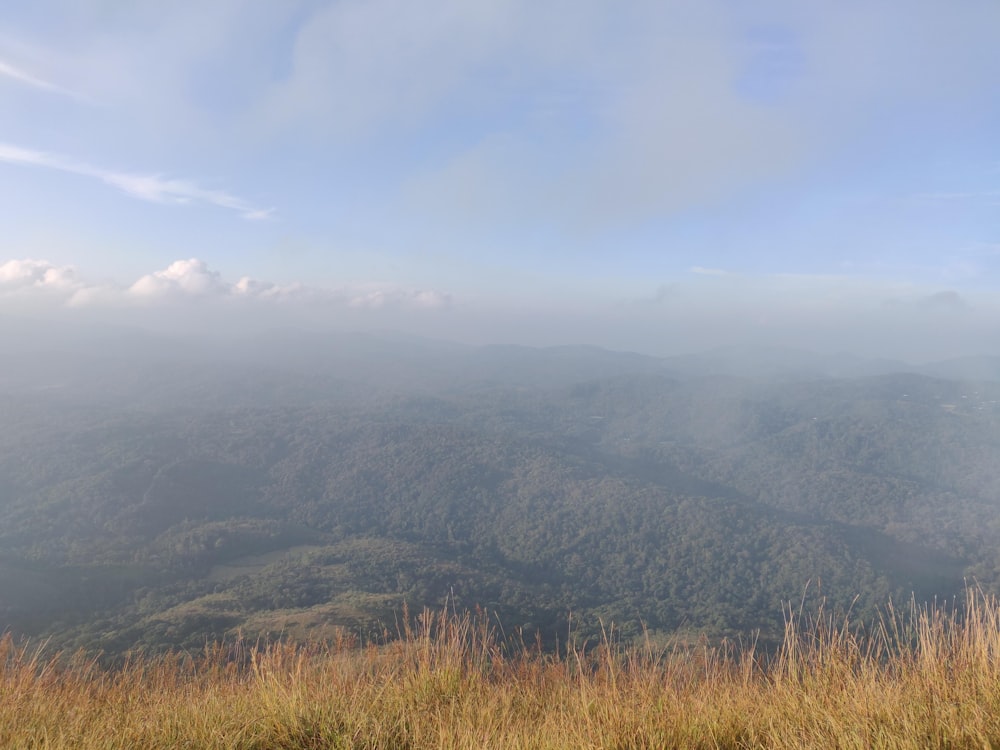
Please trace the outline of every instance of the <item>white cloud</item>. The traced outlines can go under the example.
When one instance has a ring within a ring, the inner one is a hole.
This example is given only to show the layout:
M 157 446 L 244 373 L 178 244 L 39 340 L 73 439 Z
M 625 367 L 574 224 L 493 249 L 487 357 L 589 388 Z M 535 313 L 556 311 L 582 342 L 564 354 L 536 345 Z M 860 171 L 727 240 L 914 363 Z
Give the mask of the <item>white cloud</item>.
M 372 288 L 344 289 L 344 294 L 348 305 L 353 308 L 372 309 L 380 309 L 388 307 L 398 307 L 424 309 L 435 309 L 447 307 L 451 304 L 451 297 L 443 292 L 407 289 L 391 286 L 381 286 Z
M 190 181 L 168 178 L 158 175 L 144 175 L 108 170 L 58 155 L 34 150 L 0 142 L 0 162 L 45 168 L 95 178 L 138 199 L 161 204 L 178 204 L 201 203 L 237 211 L 248 220 L 260 220 L 270 216 L 274 209 L 262 209 L 225 191 L 205 189 Z
M 237 296 L 248 298 L 276 299 L 307 298 L 312 294 L 312 290 L 299 283 L 280 285 L 270 282 L 257 280 L 244 276 L 232 286 L 231 293 Z
M 94 303 L 107 299 L 109 290 L 88 284 L 79 278 L 74 267 L 56 265 L 46 260 L 30 259 L 12 259 L 0 264 L 0 300 L 4 297 L 13 298 L 17 303 L 25 301 L 51 302 L 55 301 L 73 307 Z
M 209 269 L 206 263 L 197 259 L 193 259 L 175 261 L 165 269 L 143 276 L 128 288 L 128 294 L 141 298 L 154 298 L 169 295 L 180 295 L 197 297 L 222 295 L 228 293 L 227 285 L 223 282 L 219 273 Z
M 418 209 L 496 227 L 539 221 L 572 229 L 624 225 L 697 207 L 715 205 L 751 187 L 796 177 L 854 144 L 937 137 L 929 125 L 937 116 L 996 109 L 994 91 L 1000 72 L 993 31 L 1000 26 L 1000 4 L 967 2 L 955 7 L 930 2 L 805 5 L 779 1 L 753 5 L 753 10 L 710 0 L 703 2 L 635 2 L 624 8 L 608 6 L 607 24 L 580 21 L 573 12 L 555 20 L 531 5 L 507 4 L 515 33 L 500 33 L 479 67 L 490 69 L 492 54 L 509 56 L 515 69 L 525 66 L 555 90 L 581 92 L 562 118 L 541 118 L 539 91 L 522 84 L 499 125 L 411 177 L 408 194 Z M 760 62 L 761 46 L 779 46 L 780 69 Z M 547 56 L 534 43 L 550 33 L 561 40 Z M 583 19 L 601 15 L 596 4 L 580 3 Z M 761 29 L 772 30 L 776 41 L 761 38 Z M 936 117 L 924 116 L 930 106 Z
M 16 295 L 17 301 L 44 292 L 47 298 L 75 308 L 118 308 L 138 305 L 147 308 L 167 307 L 197 301 L 231 304 L 254 304 L 263 310 L 269 305 L 304 305 L 320 310 L 330 308 L 365 310 L 430 310 L 448 307 L 451 303 L 451 295 L 435 290 L 418 289 L 383 283 L 350 284 L 337 287 L 308 286 L 300 283 L 278 284 L 245 276 L 232 284 L 203 260 L 191 258 L 174 261 L 165 268 L 145 275 L 127 285 L 88 283 L 80 279 L 74 268 L 34 259 L 10 260 L 0 264 L 0 299 Z
M 25 260 L 10 260 L 0 264 L 0 291 L 29 288 L 63 291 L 76 291 L 84 285 L 76 278 L 76 271 L 70 266 L 57 266 L 45 260 L 23 259 Z

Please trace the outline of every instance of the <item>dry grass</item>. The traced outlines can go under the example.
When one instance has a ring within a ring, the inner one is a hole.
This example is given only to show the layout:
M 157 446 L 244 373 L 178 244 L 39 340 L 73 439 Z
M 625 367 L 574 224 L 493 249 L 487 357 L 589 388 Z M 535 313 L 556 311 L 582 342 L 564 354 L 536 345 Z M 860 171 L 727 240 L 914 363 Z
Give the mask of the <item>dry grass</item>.
M 1000 748 L 1000 606 L 995 599 L 971 592 L 963 608 L 944 612 L 931 608 L 888 613 L 864 635 L 827 616 L 789 617 L 783 646 L 769 659 L 756 652 L 699 647 L 658 650 L 648 646 L 619 646 L 610 635 L 589 652 L 571 648 L 557 655 L 507 647 L 482 616 L 427 612 L 390 644 L 361 646 L 347 638 L 321 647 L 280 644 L 208 649 L 204 655 L 135 660 L 109 671 L 86 659 L 42 658 L 36 650 L 0 641 L 0 748 L 496 748 L 505 750 L 559 748 Z

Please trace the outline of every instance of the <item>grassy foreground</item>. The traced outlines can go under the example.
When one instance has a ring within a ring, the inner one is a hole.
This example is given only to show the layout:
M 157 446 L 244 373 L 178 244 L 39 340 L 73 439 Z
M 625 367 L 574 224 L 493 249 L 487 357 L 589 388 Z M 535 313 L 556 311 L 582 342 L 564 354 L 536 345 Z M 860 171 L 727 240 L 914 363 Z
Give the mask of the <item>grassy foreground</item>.
M 0 640 L 0 748 L 567 748 L 969 748 L 1000 747 L 1000 605 L 992 598 L 970 593 L 962 609 L 947 611 L 911 608 L 905 615 L 892 610 L 867 633 L 849 630 L 830 617 L 789 617 L 783 647 L 768 659 L 755 652 L 695 647 L 616 646 L 612 637 L 588 651 L 571 648 L 557 655 L 507 647 L 485 617 L 426 613 L 396 641 L 386 646 L 359 646 L 348 639 L 319 648 L 281 644 L 210 649 L 196 659 L 186 655 L 133 660 L 116 670 L 105 670 L 89 659 L 41 658 L 37 651 Z

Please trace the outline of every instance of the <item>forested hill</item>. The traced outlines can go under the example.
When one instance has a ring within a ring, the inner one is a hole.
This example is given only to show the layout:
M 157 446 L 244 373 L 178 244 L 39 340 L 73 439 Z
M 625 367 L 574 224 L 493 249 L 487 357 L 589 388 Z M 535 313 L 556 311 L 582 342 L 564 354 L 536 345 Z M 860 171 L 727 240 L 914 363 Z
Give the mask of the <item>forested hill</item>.
M 0 619 L 15 632 L 52 638 L 55 645 L 119 652 L 138 647 L 198 646 L 236 632 L 317 638 L 342 625 L 368 634 L 394 628 L 402 610 L 444 603 L 493 610 L 504 625 L 549 639 L 565 634 L 569 616 L 581 632 L 612 620 L 631 635 L 644 625 L 655 632 L 700 631 L 714 636 L 779 631 L 783 602 L 799 601 L 807 589 L 865 618 L 890 599 L 953 597 L 968 576 L 995 591 L 1000 547 L 997 506 L 1000 483 L 1000 385 L 901 373 L 852 378 L 698 376 L 650 358 L 591 350 L 466 350 L 446 352 L 437 369 L 418 371 L 436 355 L 415 345 L 408 364 L 380 378 L 357 376 L 389 367 L 379 346 L 346 368 L 303 358 L 265 367 L 230 353 L 209 366 L 196 357 L 166 365 L 121 358 L 116 369 L 98 356 L 86 366 L 27 378 L 41 355 L 8 372 L 0 398 Z M 319 358 L 344 363 L 337 352 Z

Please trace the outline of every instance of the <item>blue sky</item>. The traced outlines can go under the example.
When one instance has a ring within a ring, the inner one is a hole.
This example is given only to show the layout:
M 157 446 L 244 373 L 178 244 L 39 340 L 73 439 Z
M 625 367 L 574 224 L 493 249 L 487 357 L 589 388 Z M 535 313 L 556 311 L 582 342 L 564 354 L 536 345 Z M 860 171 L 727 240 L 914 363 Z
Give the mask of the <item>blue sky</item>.
M 406 0 L 127 2 L 108 0 L 41 0 L 0 14 L 0 312 L 186 324 L 196 320 L 392 329 L 475 342 L 584 343 L 662 353 L 733 343 L 770 343 L 925 358 L 1000 348 L 1000 5 L 995 0 L 836 2 L 654 2 Z

